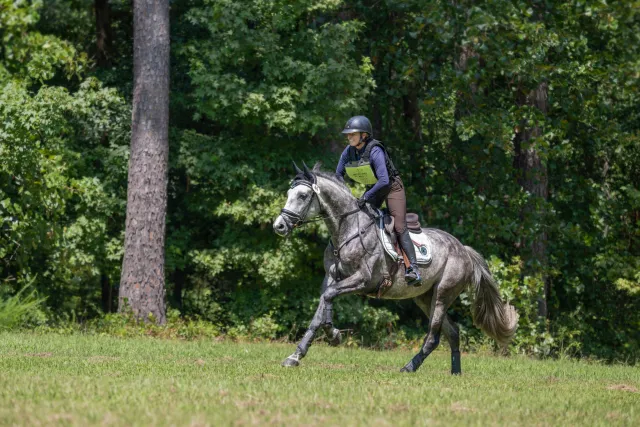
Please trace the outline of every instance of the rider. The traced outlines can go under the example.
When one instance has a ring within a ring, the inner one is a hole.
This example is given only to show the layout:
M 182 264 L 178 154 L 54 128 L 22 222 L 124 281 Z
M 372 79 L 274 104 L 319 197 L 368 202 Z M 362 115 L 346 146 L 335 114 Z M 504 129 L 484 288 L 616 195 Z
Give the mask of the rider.
M 354 116 L 348 120 L 342 132 L 346 134 L 349 144 L 342 153 L 335 174 L 342 180 L 345 173 L 355 181 L 366 185 L 367 191 L 358 200 L 358 207 L 363 208 L 368 203 L 379 208 L 385 200 L 390 213 L 394 218 L 394 229 L 401 245 L 409 260 L 410 266 L 405 273 L 405 280 L 410 285 L 419 286 L 421 279 L 416 259 L 415 249 L 408 231 L 406 221 L 406 199 L 404 187 L 398 171 L 394 166 L 385 148 L 380 141 L 373 139 L 372 125 L 365 116 Z

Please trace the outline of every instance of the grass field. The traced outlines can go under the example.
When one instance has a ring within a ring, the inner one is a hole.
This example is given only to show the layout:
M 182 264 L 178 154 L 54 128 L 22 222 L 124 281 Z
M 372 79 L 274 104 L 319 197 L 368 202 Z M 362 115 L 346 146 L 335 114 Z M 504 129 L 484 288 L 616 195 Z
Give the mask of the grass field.
M 406 351 L 379 352 L 314 345 L 298 369 L 282 369 L 279 364 L 293 349 L 293 345 L 219 342 L 187 342 L 147 339 L 120 339 L 109 337 L 41 335 L 5 333 L 0 335 L 0 425 L 226 425 L 264 424 L 281 425 L 544 425 L 640 425 L 640 367 L 608 366 L 571 361 L 537 361 L 522 357 L 507 358 L 462 354 L 463 376 L 449 376 L 449 352 L 436 351 L 416 374 L 402 374 L 397 371 L 413 355 Z

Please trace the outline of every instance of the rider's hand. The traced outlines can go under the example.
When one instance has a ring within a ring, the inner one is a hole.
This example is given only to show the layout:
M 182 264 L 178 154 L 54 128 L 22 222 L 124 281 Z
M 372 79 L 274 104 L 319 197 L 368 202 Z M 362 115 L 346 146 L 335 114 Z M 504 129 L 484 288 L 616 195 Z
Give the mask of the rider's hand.
M 366 200 L 364 196 L 363 196 L 358 199 L 357 200 L 358 207 L 361 209 L 363 209 L 368 201 Z

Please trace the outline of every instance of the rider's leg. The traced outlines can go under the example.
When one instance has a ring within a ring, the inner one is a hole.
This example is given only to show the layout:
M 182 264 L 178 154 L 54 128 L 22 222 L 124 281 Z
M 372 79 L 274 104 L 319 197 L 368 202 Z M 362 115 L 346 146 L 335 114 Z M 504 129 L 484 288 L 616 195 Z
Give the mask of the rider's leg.
M 415 286 L 419 286 L 421 281 L 421 277 L 419 273 L 419 268 L 418 268 L 414 245 L 411 239 L 409 232 L 407 228 L 399 235 L 399 241 L 402 248 L 406 254 L 410 264 L 410 267 L 407 271 L 405 275 L 405 279 L 409 285 Z
M 394 177 L 391 188 L 386 200 L 390 213 L 394 218 L 394 228 L 400 244 L 409 259 L 410 267 L 407 271 L 405 277 L 406 282 L 411 285 L 419 286 L 421 279 L 416 259 L 415 248 L 408 232 L 406 221 L 406 197 L 403 184 L 399 177 Z

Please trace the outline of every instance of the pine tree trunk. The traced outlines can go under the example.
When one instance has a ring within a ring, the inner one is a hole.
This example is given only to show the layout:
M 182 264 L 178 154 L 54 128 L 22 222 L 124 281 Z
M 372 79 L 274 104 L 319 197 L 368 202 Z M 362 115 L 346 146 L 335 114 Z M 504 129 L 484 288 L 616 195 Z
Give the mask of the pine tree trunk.
M 519 183 L 532 197 L 531 202 L 524 208 L 523 216 L 535 217 L 536 221 L 544 221 L 544 206 L 548 199 L 548 173 L 546 165 L 542 161 L 539 153 L 535 146 L 531 144 L 530 139 L 542 136 L 542 128 L 536 123 L 522 123 L 521 128 L 515 137 L 515 165 L 519 170 Z M 547 233 L 543 230 L 524 243 L 522 252 L 525 263 L 525 275 L 539 275 L 544 284 L 538 297 L 538 316 L 548 318 L 548 310 L 547 301 L 550 291 L 550 283 L 546 273 L 547 264 Z M 538 108 L 544 115 L 548 112 L 548 83 L 543 82 L 525 98 L 524 103 Z
M 167 195 L 168 149 L 169 89 L 169 0 L 134 0 L 134 82 L 131 147 L 129 166 L 128 190 L 124 256 L 119 296 L 119 311 L 126 311 L 128 305 L 137 317 L 145 319 L 151 314 L 158 323 L 164 323 L 166 319 L 165 306 L 164 270 L 165 258 L 165 226 Z

